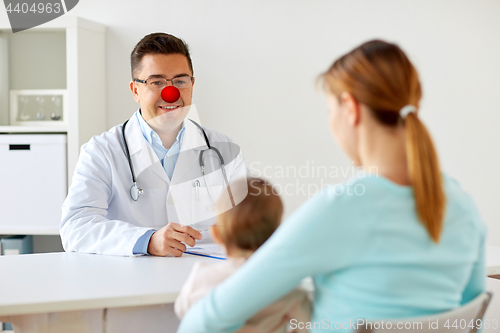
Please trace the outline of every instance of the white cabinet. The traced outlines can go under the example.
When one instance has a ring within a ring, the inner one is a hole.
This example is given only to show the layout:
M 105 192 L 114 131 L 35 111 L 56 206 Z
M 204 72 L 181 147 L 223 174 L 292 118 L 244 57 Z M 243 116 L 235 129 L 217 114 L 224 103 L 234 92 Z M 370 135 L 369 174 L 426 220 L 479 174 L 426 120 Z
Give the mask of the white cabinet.
M 0 183 L 2 187 L 0 194 L 1 209 L 0 230 L 6 234 L 57 234 L 61 215 L 61 207 L 67 193 L 66 134 L 34 134 L 30 135 L 14 134 L 0 135 L 0 158 L 2 170 L 8 170 L 8 172 L 0 172 Z
M 13 34 L 7 19 L 0 19 L 0 136 L 12 134 L 29 134 L 33 143 L 44 142 L 42 136 L 59 134 L 65 137 L 65 170 L 54 175 L 56 184 L 65 184 L 64 197 L 70 183 L 79 154 L 80 147 L 92 137 L 106 131 L 105 86 L 105 28 L 100 24 L 80 18 L 65 15 L 38 27 Z M 62 90 L 66 91 L 67 110 L 62 121 L 41 121 L 37 124 L 35 119 L 26 122 L 26 126 L 11 126 L 10 91 L 45 90 Z M 22 227 L 22 224 L 6 226 L 3 219 L 0 223 L 0 234 L 58 234 L 57 229 L 33 230 Z M 38 192 L 44 184 L 26 180 L 24 183 L 19 183 L 19 190 L 26 194 Z M 4 163 L 3 155 L 0 159 L 0 173 L 5 177 L 14 176 L 15 171 L 9 163 Z M 59 159 L 61 155 L 56 155 L 46 152 L 43 157 L 38 157 L 31 162 L 38 166 L 47 159 Z M 39 206 L 34 202 L 26 202 L 18 207 L 28 210 Z M 0 200 L 0 219 L 4 218 L 7 203 Z M 40 220 L 44 218 L 44 212 L 40 210 Z M 58 226 L 60 219 L 60 213 L 55 222 Z M 41 135 L 38 141 L 36 135 Z

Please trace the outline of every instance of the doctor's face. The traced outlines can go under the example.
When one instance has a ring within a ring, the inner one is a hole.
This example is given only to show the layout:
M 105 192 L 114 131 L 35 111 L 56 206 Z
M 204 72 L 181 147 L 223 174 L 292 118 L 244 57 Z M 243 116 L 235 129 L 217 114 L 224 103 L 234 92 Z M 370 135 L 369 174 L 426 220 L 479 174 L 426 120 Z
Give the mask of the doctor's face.
M 148 121 L 158 116 L 162 116 L 162 119 L 167 121 L 173 127 L 177 127 L 185 118 L 189 110 L 186 106 L 191 105 L 194 81 L 186 88 L 179 89 L 180 93 L 179 99 L 172 103 L 165 102 L 161 97 L 161 90 L 152 90 L 146 86 L 146 84 L 133 81 L 129 83 L 136 102 L 140 103 L 143 118 Z M 135 78 L 142 80 L 146 80 L 150 78 L 160 78 L 171 79 L 182 76 L 193 76 L 189 66 L 187 58 L 181 54 L 147 54 L 142 58 L 140 67 L 135 76 Z M 172 85 L 171 81 L 167 81 L 167 85 Z

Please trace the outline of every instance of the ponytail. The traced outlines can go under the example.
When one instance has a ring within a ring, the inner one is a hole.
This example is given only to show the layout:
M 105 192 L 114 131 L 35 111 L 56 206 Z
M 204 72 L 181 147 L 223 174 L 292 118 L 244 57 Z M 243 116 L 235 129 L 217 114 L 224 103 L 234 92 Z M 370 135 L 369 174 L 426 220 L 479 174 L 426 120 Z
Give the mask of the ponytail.
M 437 154 L 430 136 L 426 128 L 417 116 L 415 112 L 411 112 L 405 118 L 406 145 L 408 170 L 414 193 L 417 215 L 427 230 L 431 238 L 435 243 L 439 243 L 440 238 L 443 227 L 443 221 L 446 201 Z
M 332 65 L 322 76 L 329 91 L 334 95 L 338 96 L 343 92 L 347 92 L 353 95 L 356 100 L 366 105 L 373 113 L 378 121 L 386 126 L 393 127 L 398 126 L 403 118 L 406 129 L 406 145 L 408 172 L 414 192 L 415 203 L 417 216 L 427 230 L 430 237 L 435 243 L 439 243 L 443 227 L 446 200 L 437 155 L 429 133 L 418 117 L 416 113 L 422 93 L 417 71 L 401 49 L 397 45 L 378 40 L 373 40 L 363 44 L 336 60 Z

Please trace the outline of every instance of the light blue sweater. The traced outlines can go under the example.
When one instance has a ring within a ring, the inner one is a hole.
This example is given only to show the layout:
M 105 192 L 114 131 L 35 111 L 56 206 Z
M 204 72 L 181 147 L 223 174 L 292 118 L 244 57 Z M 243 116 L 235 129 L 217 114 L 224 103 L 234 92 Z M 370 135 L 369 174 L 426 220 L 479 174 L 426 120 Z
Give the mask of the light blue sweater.
M 432 242 L 425 228 L 417 219 L 414 200 L 411 187 L 400 186 L 382 177 L 368 176 L 355 178 L 344 184 L 327 187 L 304 204 L 285 221 L 265 244 L 235 273 L 194 306 L 184 318 L 179 329 L 180 333 L 215 332 L 232 332 L 259 310 L 290 291 L 306 276 L 312 276 L 316 287 L 312 323 L 328 323 L 330 327 L 359 319 L 375 319 L 404 318 L 434 314 L 452 309 L 466 303 L 485 290 L 486 277 L 485 266 L 485 240 L 487 231 L 471 198 L 464 192 L 456 181 L 444 175 L 447 208 L 441 242 L 437 245 Z M 325 332 L 318 324 L 311 332 Z

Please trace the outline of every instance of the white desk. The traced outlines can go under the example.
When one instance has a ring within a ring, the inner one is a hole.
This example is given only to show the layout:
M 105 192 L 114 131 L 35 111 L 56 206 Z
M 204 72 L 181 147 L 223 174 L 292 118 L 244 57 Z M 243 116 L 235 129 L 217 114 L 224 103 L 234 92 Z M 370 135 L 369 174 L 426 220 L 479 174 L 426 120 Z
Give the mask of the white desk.
M 219 260 L 184 254 L 181 258 L 144 256 L 138 257 L 123 257 L 73 253 L 50 253 L 12 256 L 0 256 L 0 319 L 17 323 L 19 332 L 48 332 L 44 326 L 51 327 L 51 330 L 79 332 L 175 332 L 178 322 L 173 313 L 173 303 L 196 261 L 216 262 Z
M 497 278 L 495 279 L 500 279 L 500 247 L 488 246 L 487 247 L 486 255 L 487 271 L 487 276 Z
M 157 305 L 174 302 L 194 263 L 200 261 L 216 262 L 217 260 L 198 256 L 184 255 L 180 258 L 164 258 L 147 256 L 141 257 L 120 257 L 73 253 L 51 253 L 14 256 L 0 256 L 0 317 L 44 313 L 67 313 L 70 319 L 75 311 L 84 311 L 88 317 L 102 318 L 102 309 Z M 487 246 L 487 275 L 492 276 L 500 274 L 500 248 Z M 123 313 L 108 311 L 108 323 L 112 317 L 117 322 L 123 322 L 123 316 L 129 316 L 125 309 Z M 155 318 L 163 317 L 161 312 Z M 142 312 L 136 316 L 144 317 Z
M 50 253 L 14 256 L 0 256 L 0 316 L 91 309 L 172 303 L 176 298 L 194 263 L 200 261 L 216 262 L 218 260 L 185 254 L 179 258 L 169 257 L 165 258 L 148 256 L 136 257 L 121 257 L 74 253 Z M 487 246 L 487 276 L 500 275 L 500 247 Z
M 121 257 L 74 253 L 51 253 L 14 256 L 0 256 L 0 316 L 63 311 L 171 303 L 175 300 L 194 263 L 201 260 L 213 262 L 217 260 L 199 256 L 185 255 L 179 258 L 143 256 L 139 257 Z

